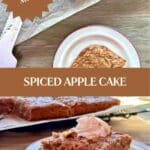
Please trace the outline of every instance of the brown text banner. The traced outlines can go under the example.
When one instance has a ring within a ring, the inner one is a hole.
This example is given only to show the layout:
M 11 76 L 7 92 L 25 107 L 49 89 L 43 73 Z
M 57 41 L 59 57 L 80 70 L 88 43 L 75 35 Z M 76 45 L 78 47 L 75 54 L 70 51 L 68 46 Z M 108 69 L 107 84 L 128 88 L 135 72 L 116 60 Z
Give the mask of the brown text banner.
M 92 69 L 28 69 L 0 69 L 0 96 L 150 96 L 150 69 Z

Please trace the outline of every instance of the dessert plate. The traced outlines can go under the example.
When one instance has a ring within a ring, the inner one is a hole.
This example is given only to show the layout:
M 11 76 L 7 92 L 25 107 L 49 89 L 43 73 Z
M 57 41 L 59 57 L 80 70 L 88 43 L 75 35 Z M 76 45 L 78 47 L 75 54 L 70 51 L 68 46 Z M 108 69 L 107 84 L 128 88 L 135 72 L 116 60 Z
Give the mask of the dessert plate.
M 133 141 L 131 145 L 131 150 L 149 150 L 150 148 L 150 147 L 142 143 L 137 141 Z M 40 141 L 36 141 L 38 142 L 35 142 L 28 146 L 25 150 L 39 150 L 40 145 Z
M 70 67 L 73 62 L 77 57 L 80 53 L 82 51 L 86 48 L 92 45 L 99 45 L 108 47 L 111 50 L 120 56 L 127 60 L 127 65 L 124 67 L 131 68 L 139 68 L 140 66 L 140 60 L 136 50 L 129 40 L 123 35 L 120 33 L 111 28 L 104 26 L 87 26 L 89 27 L 82 28 L 76 31 L 67 37 L 62 43 L 58 49 L 54 58 L 53 67 L 56 68 L 66 68 Z

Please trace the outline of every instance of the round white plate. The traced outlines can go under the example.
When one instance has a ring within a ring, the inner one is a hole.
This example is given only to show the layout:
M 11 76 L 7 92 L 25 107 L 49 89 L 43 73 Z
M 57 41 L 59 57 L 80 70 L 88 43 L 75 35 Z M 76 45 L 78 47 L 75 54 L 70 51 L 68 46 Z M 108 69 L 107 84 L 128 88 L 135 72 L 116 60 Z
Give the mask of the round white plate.
M 129 40 L 123 35 L 111 28 L 103 26 L 87 26 L 89 27 L 82 28 L 76 31 L 67 37 L 62 43 L 58 49 L 54 59 L 53 67 L 56 68 L 66 68 L 70 67 L 73 62 L 77 57 L 80 53 L 82 51 L 86 48 L 92 45 L 96 45 L 94 44 L 105 46 L 109 48 L 109 49 L 113 51 L 120 56 L 127 60 L 127 65 L 124 67 L 133 68 L 139 68 L 140 66 L 140 62 L 139 57 L 136 50 Z
M 131 145 L 131 150 L 149 150 L 150 148 L 150 147 L 140 142 L 134 141 L 133 141 Z M 30 145 L 25 149 L 27 150 L 39 150 L 40 142 L 41 141 L 36 141 L 38 142 L 35 142 Z

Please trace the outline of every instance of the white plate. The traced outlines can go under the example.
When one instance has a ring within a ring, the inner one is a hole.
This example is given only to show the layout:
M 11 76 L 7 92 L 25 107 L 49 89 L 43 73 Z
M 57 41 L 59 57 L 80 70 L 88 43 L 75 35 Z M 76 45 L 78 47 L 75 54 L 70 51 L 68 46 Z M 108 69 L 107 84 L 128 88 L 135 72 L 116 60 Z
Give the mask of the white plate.
M 91 45 L 95 45 L 96 44 L 105 46 L 109 48 L 113 51 L 120 56 L 121 56 L 127 60 L 127 65 L 124 67 L 139 68 L 140 66 L 140 62 L 139 57 L 136 50 L 129 40 L 124 36 L 111 28 L 103 26 L 87 26 L 89 27 L 82 28 L 76 31 L 67 37 L 62 43 L 58 49 L 54 59 L 53 67 L 56 68 L 66 68 L 70 67 L 74 60 L 80 53 L 83 50 Z
M 134 141 L 133 141 L 131 145 L 131 150 L 149 150 L 150 148 L 150 147 L 140 142 Z M 38 142 L 35 142 L 28 146 L 25 150 L 39 150 L 40 142 L 41 141 L 36 141 Z

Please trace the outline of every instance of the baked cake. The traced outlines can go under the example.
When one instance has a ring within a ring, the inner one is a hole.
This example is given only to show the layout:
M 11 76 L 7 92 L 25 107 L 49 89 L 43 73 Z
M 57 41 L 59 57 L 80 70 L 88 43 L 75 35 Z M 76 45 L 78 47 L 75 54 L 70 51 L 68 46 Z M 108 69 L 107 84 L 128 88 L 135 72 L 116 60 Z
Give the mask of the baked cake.
M 66 105 L 53 99 L 52 97 L 20 97 L 15 100 L 15 114 L 16 114 L 21 117 L 27 120 L 35 120 L 52 119 L 57 118 L 68 117 L 72 114 L 71 111 L 71 109 Z
M 120 101 L 112 98 L 110 97 L 95 97 L 91 96 L 81 97 L 70 96 L 68 97 L 57 97 L 55 98 L 56 100 L 61 102 L 70 107 L 72 111 L 72 116 L 80 115 L 84 114 L 91 113 L 104 110 L 113 107 L 111 106 L 119 105 L 120 103 Z
M 126 60 L 116 54 L 106 47 L 104 46 L 95 45 L 91 46 L 82 51 L 77 58 L 76 58 L 71 67 L 74 68 L 123 68 L 125 66 L 126 62 Z
M 78 124 L 76 127 L 66 131 L 59 133 L 52 133 L 52 136 L 43 140 L 41 140 L 40 145 L 40 150 L 129 150 L 130 148 L 131 141 L 131 137 L 129 135 L 125 134 L 123 134 L 112 131 L 111 127 L 106 123 L 99 119 L 94 117 L 86 117 L 78 120 Z
M 12 97 L 10 98 L 1 98 L 0 101 L 0 114 L 11 113 L 15 114 L 15 115 L 30 121 L 42 120 L 47 119 L 52 119 L 68 117 L 85 114 L 104 110 L 113 106 L 121 104 L 119 100 L 113 99 L 110 97 Z

